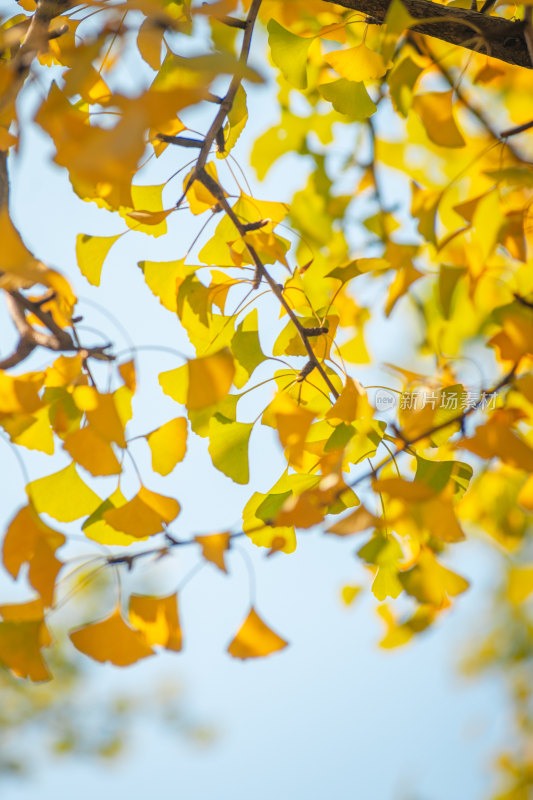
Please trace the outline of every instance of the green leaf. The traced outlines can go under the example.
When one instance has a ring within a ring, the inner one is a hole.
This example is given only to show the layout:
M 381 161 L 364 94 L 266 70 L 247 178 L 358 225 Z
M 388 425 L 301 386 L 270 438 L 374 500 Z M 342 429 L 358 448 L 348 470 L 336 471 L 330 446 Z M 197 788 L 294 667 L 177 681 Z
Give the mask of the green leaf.
M 307 89 L 307 62 L 308 52 L 312 39 L 298 36 L 285 29 L 272 18 L 268 24 L 269 44 L 273 62 L 281 71 L 288 82 L 297 89 Z
M 217 412 L 212 418 L 209 425 L 209 451 L 213 464 L 217 469 L 237 483 L 244 484 L 249 483 L 248 445 L 253 423 L 241 423 L 227 418 Z
M 363 121 L 371 116 L 376 112 L 377 108 L 367 92 L 364 83 L 349 81 L 345 79 L 341 79 L 319 86 L 318 89 L 323 98 L 332 103 L 335 110 L 350 117 L 354 121 Z
M 265 499 L 260 504 L 255 511 L 255 516 L 263 521 L 267 523 L 275 519 L 275 518 L 282 507 L 286 499 L 292 495 L 292 491 L 290 490 L 284 492 L 268 494 Z

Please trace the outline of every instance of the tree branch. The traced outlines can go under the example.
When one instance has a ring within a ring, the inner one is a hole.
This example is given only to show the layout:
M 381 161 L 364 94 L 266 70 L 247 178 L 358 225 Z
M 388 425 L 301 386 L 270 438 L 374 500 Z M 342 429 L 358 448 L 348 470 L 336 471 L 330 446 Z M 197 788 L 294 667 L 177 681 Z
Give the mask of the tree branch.
M 525 22 L 508 20 L 500 17 L 486 15 L 476 11 L 447 6 L 425 0 L 402 0 L 406 10 L 417 20 L 421 20 L 411 30 L 460 46 L 473 51 L 486 54 L 496 59 L 530 69 L 533 65 L 528 49 L 525 33 Z M 369 16 L 373 22 L 380 24 L 384 22 L 391 0 L 323 0 Z
M 216 197 L 220 206 L 231 220 L 243 239 L 249 253 L 256 268 L 256 282 L 260 281 L 263 276 L 267 282 L 294 325 L 297 331 L 309 357 L 309 361 L 300 374 L 302 380 L 316 367 L 335 399 L 340 395 L 333 385 L 323 366 L 317 359 L 309 340 L 311 336 L 317 335 L 314 329 L 306 329 L 302 324 L 285 298 L 282 289 L 266 269 L 254 248 L 246 241 L 247 226 L 241 222 L 230 205 L 222 187 L 203 169 L 196 178 Z

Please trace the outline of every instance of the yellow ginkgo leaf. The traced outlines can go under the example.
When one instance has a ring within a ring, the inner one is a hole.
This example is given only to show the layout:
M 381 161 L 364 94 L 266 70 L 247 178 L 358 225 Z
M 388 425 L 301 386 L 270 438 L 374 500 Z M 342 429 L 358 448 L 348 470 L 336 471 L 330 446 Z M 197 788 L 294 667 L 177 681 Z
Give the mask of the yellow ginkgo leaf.
M 160 262 L 140 261 L 138 264 L 142 271 L 146 282 L 151 291 L 158 297 L 161 304 L 166 308 L 175 313 L 177 312 L 177 295 L 179 287 L 186 277 L 195 271 L 195 267 L 190 265 L 185 265 L 183 258 L 181 260 L 169 262 Z
M 76 254 L 78 266 L 82 274 L 92 285 L 99 286 L 103 264 L 113 244 L 120 238 L 122 234 L 107 237 L 93 236 L 86 234 L 78 234 L 76 241 Z
M 174 594 L 166 597 L 131 595 L 129 606 L 129 620 L 132 626 L 142 632 L 150 646 L 159 645 L 169 650 L 178 651 L 182 650 L 182 634 L 179 621 L 178 610 L 178 595 Z
M 180 504 L 172 498 L 152 492 L 142 486 L 137 495 L 123 505 L 105 511 L 102 515 L 103 519 L 116 530 L 137 538 L 144 538 L 164 530 L 165 525 L 175 519 L 180 512 Z
M 517 469 L 521 469 L 530 473 L 533 472 L 533 450 L 525 440 L 508 428 L 503 419 L 500 423 L 497 417 L 484 425 L 478 426 L 473 436 L 463 440 L 459 446 L 472 452 L 484 459 L 498 458 L 505 463 Z
M 74 461 L 83 467 L 94 476 L 120 474 L 121 466 L 113 451 L 111 444 L 96 433 L 91 426 L 87 426 L 71 433 L 66 438 L 63 445 L 64 449 L 70 454 Z
M 533 594 L 533 564 L 515 566 L 510 569 L 508 578 L 507 595 L 511 603 L 518 604 L 523 602 Z
M 357 419 L 372 418 L 373 414 L 373 410 L 368 401 L 365 392 L 359 383 L 348 376 L 345 385 L 340 395 L 333 406 L 326 414 L 326 419 L 330 420 L 334 425 L 343 422 L 350 423 Z
M 154 19 L 147 17 L 141 25 L 137 37 L 137 46 L 144 61 L 154 70 L 158 71 L 161 66 L 161 61 L 163 38 L 165 31 L 164 26 L 160 24 Z
M 122 617 L 118 608 L 110 616 L 101 621 L 88 624 L 70 633 L 70 638 L 75 647 L 86 655 L 100 662 L 108 661 L 117 666 L 127 666 L 154 654 L 143 633 L 128 626 Z
M 195 541 L 202 547 L 202 556 L 208 561 L 216 565 L 222 571 L 227 573 L 224 555 L 230 546 L 231 537 L 229 533 L 226 532 L 222 533 L 203 536 L 196 536 Z
M 125 384 L 131 392 L 135 393 L 136 387 L 136 376 L 135 363 L 132 359 L 119 365 L 118 369 L 121 377 Z
M 0 370 L 0 414 L 10 414 L 23 412 L 32 413 L 38 410 L 42 404 L 39 396 L 39 392 L 43 384 L 44 378 L 44 373 L 28 373 L 22 376 L 11 376 Z
M 67 356 L 62 355 L 54 361 L 52 365 L 46 369 L 44 382 L 46 387 L 57 387 L 66 386 L 79 381 L 83 383 L 86 381 L 86 377 L 83 373 L 83 358 L 81 355 Z
M 70 522 L 91 514 L 101 503 L 100 497 L 87 486 L 78 475 L 75 464 L 71 463 L 68 467 L 60 471 L 31 482 L 27 486 L 27 493 L 33 505 L 38 513 L 45 513 L 57 520 L 63 522 Z
M 126 446 L 124 430 L 125 424 L 121 414 L 120 401 L 124 393 L 124 388 L 128 391 L 127 387 L 121 387 L 117 392 L 104 394 L 98 393 L 96 397 L 97 403 L 94 408 L 86 408 L 87 419 L 89 423 L 100 436 L 109 442 L 113 442 L 122 447 Z
M 341 594 L 341 598 L 343 602 L 346 606 L 352 605 L 354 601 L 360 592 L 362 587 L 354 585 L 347 585 L 342 587 Z
M 164 476 L 169 474 L 174 468 L 178 462 L 182 461 L 185 456 L 187 448 L 187 419 L 180 417 L 166 423 L 156 430 L 146 436 L 152 455 L 152 466 L 155 471 Z
M 414 98 L 412 106 L 414 111 L 418 114 L 429 138 L 434 143 L 441 147 L 459 148 L 465 146 L 465 141 L 454 119 L 452 104 L 452 90 L 445 92 L 431 92 L 419 94 Z
M 22 678 L 28 678 L 33 681 L 38 682 L 48 680 L 52 677 L 41 653 L 41 648 L 50 644 L 50 636 L 41 618 L 18 621 L 6 621 L 0 622 L 0 663 L 6 666 L 16 676 Z
M 421 603 L 430 605 L 438 608 L 448 604 L 448 596 L 455 596 L 465 591 L 469 586 L 468 581 L 461 576 L 442 566 L 429 550 L 425 549 L 421 553 L 417 564 L 403 573 L 399 573 L 398 578 L 402 586 L 408 594 L 414 597 Z
M 284 393 L 280 393 L 274 399 L 269 409 L 272 414 L 281 443 L 285 450 L 288 462 L 294 466 L 299 466 L 302 460 L 304 443 L 314 417 L 313 413 L 299 405 Z
M 235 372 L 235 367 L 233 359 L 229 350 L 223 349 L 211 355 L 188 361 L 188 384 L 186 405 L 189 410 L 199 410 L 214 405 L 224 398 L 229 393 Z
M 286 647 L 288 643 L 265 624 L 252 607 L 245 621 L 228 647 L 228 653 L 234 657 L 243 659 L 267 656 Z
M 362 532 L 371 527 L 378 527 L 383 524 L 383 520 L 374 516 L 363 505 L 344 518 L 327 529 L 327 533 L 331 533 L 340 536 L 350 535 Z
M 82 528 L 87 537 L 102 544 L 116 546 L 128 546 L 134 542 L 146 540 L 149 536 L 141 537 L 128 535 L 113 528 L 103 517 L 104 512 L 114 508 L 118 508 L 126 504 L 127 500 L 118 488 L 112 495 L 101 503 L 98 507 L 84 522 Z
M 191 212 L 196 215 L 212 208 L 217 205 L 218 201 L 216 197 L 206 188 L 202 182 L 198 180 L 194 180 L 190 187 L 187 190 L 186 196 Z M 218 177 L 215 164 L 210 162 L 206 165 L 205 169 L 209 176 L 218 182 Z M 193 172 L 191 172 L 185 178 L 183 184 L 184 190 L 186 189 Z
M 377 79 L 385 75 L 387 68 L 382 55 L 372 50 L 363 42 L 359 45 L 350 49 L 333 51 L 325 55 L 324 59 L 341 77 L 351 81 L 367 81 Z
M 56 550 L 65 542 L 65 536 L 45 525 L 30 506 L 26 506 L 19 511 L 10 524 L 4 538 L 3 551 L 3 561 L 6 568 L 13 578 L 17 578 L 21 567 L 25 562 L 30 566 L 28 575 L 30 583 L 40 595 L 45 606 L 52 606 L 56 578 L 63 564 L 55 555 Z

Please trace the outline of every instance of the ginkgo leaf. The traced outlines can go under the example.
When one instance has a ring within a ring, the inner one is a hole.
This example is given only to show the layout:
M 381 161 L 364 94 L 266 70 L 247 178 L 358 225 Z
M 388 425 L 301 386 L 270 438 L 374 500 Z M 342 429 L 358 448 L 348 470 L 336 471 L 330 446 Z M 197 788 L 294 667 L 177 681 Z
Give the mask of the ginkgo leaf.
M 112 448 L 110 443 L 97 434 L 90 425 L 68 434 L 63 445 L 64 449 L 70 454 L 74 461 L 87 470 L 94 476 L 120 474 L 121 466 Z
M 303 448 L 306 437 L 314 417 L 314 414 L 296 403 L 285 394 L 278 394 L 270 406 L 269 411 L 272 415 L 281 443 L 285 450 L 289 464 L 297 466 L 301 464 L 303 453 Z
M 304 90 L 307 86 L 307 65 L 308 51 L 313 39 L 300 37 L 292 33 L 283 27 L 274 19 L 270 19 L 267 26 L 269 37 L 269 44 L 273 62 L 281 71 L 288 82 L 296 88 Z
M 326 530 L 327 532 L 341 536 L 350 535 L 362 532 L 371 527 L 377 527 L 383 524 L 382 520 L 376 517 L 363 506 L 362 506 Z
M 161 58 L 162 54 L 163 38 L 165 31 L 164 27 L 149 17 L 146 17 L 139 29 L 137 37 L 137 47 L 144 61 L 155 71 L 159 70 L 161 66 Z
M 189 410 L 199 410 L 216 404 L 228 394 L 232 384 L 235 371 L 235 366 L 231 353 L 227 350 L 221 350 L 213 354 L 188 361 L 188 384 L 186 405 Z
M 109 251 L 113 245 L 123 234 L 107 237 L 88 235 L 90 234 L 78 234 L 76 241 L 76 254 L 78 266 L 82 274 L 92 285 L 96 286 L 100 285 L 101 274 L 102 268 Z
M 241 388 L 247 381 L 257 366 L 265 360 L 265 356 L 261 348 L 258 332 L 258 318 L 257 309 L 253 309 L 238 326 L 232 339 L 230 347 L 235 360 L 236 371 L 234 381 L 236 387 Z
M 244 484 L 248 483 L 249 479 L 248 444 L 253 427 L 253 423 L 242 423 L 229 419 L 218 413 L 211 418 L 209 426 L 209 451 L 214 466 L 237 483 Z
M 350 262 L 347 264 L 336 268 L 329 273 L 327 277 L 336 278 L 345 283 L 353 278 L 366 273 L 390 269 L 392 266 L 386 259 L 380 258 L 361 258 Z
M 122 447 L 126 447 L 125 434 L 125 421 L 123 417 L 124 408 L 122 407 L 121 402 L 127 395 L 131 400 L 131 393 L 126 387 L 122 387 L 113 393 L 97 393 L 95 397 L 97 403 L 92 407 L 88 407 L 84 409 L 90 426 L 105 440 L 112 442 Z
M 142 632 L 149 646 L 159 645 L 166 649 L 178 652 L 182 649 L 182 633 L 178 613 L 178 596 L 174 594 L 169 596 L 163 597 L 136 595 L 131 595 L 129 605 L 129 621 L 134 628 Z
M 388 77 L 388 84 L 392 102 L 396 110 L 404 117 L 406 117 L 413 101 L 413 91 L 422 72 L 423 68 L 416 63 L 411 57 L 408 56 L 396 62 Z
M 120 375 L 125 384 L 131 392 L 135 392 L 136 386 L 136 376 L 135 363 L 132 359 L 119 365 L 118 368 Z
M 512 567 L 509 572 L 508 578 L 507 595 L 511 603 L 516 604 L 520 604 L 529 598 L 533 592 L 533 565 L 522 565 Z
M 36 682 L 50 680 L 51 675 L 41 653 L 41 648 L 50 643 L 50 636 L 42 620 L 9 621 L 0 622 L 0 663 L 6 666 L 17 677 L 29 679 Z
M 40 595 L 45 606 L 51 606 L 53 601 L 56 578 L 63 565 L 55 556 L 56 551 L 66 541 L 64 535 L 50 528 L 44 524 L 30 506 L 25 506 L 17 514 L 11 522 L 6 532 L 3 545 L 3 561 L 6 568 L 13 578 L 17 578 L 21 566 L 26 563 L 30 566 L 28 575 L 30 583 Z
M 6 414 L 19 413 L 21 412 L 32 413 L 38 410 L 41 406 L 41 400 L 39 396 L 39 392 L 44 382 L 44 373 L 28 373 L 22 376 L 13 376 L 9 375 L 3 371 L 0 371 L 0 414 Z
M 352 605 L 354 601 L 361 591 L 362 587 L 358 586 L 351 585 L 347 585 L 342 587 L 341 594 L 341 598 L 343 602 L 346 606 Z
M 339 112 L 348 116 L 351 120 L 360 122 L 370 117 L 377 111 L 377 107 L 368 94 L 363 82 L 350 81 L 343 78 L 329 83 L 319 85 L 318 89 L 323 98 L 331 103 L 334 109 Z
M 326 414 L 326 419 L 330 420 L 332 424 L 337 425 L 343 422 L 349 423 L 359 419 L 369 419 L 373 417 L 373 410 L 369 403 L 364 390 L 358 381 L 354 381 L 352 378 L 348 377 L 341 393 L 331 408 Z
M 245 126 L 248 119 L 248 114 L 246 100 L 246 93 L 242 85 L 240 85 L 231 109 L 228 113 L 228 125 L 225 131 L 224 151 L 217 151 L 217 158 L 225 158 L 232 150 Z
M 227 573 L 227 569 L 224 556 L 230 547 L 231 537 L 229 533 L 223 533 L 201 536 L 195 536 L 195 541 L 201 546 L 203 558 L 217 566 L 222 571 Z
M 101 503 L 100 497 L 87 486 L 78 475 L 75 464 L 71 463 L 63 470 L 33 481 L 27 485 L 27 493 L 34 507 L 38 513 L 45 513 L 57 520 L 63 522 L 70 522 L 91 514 Z
M 345 50 L 339 50 L 331 52 L 325 55 L 324 59 L 341 77 L 351 81 L 365 81 L 378 79 L 386 73 L 387 67 L 381 54 L 372 50 L 363 42 L 359 45 Z
M 234 657 L 243 659 L 267 656 L 286 647 L 288 643 L 265 624 L 252 607 L 246 619 L 227 649 L 229 654 Z
M 417 564 L 405 572 L 398 575 L 401 584 L 407 593 L 415 597 L 420 602 L 439 607 L 447 603 L 447 596 L 454 596 L 463 592 L 469 587 L 468 581 L 459 575 L 439 564 L 433 555 L 427 550 L 421 554 Z
M 82 528 L 86 536 L 91 539 L 105 545 L 128 546 L 134 542 L 146 540 L 148 536 L 141 537 L 128 535 L 113 528 L 103 517 L 104 512 L 114 508 L 118 508 L 126 504 L 127 500 L 118 488 L 112 495 L 101 503 L 98 507 L 84 522 Z
M 452 107 L 452 90 L 445 92 L 430 92 L 419 94 L 414 98 L 412 106 L 414 111 L 419 115 L 429 138 L 432 142 L 442 147 L 459 148 L 465 146 L 465 141 L 454 119 Z
M 140 261 L 138 264 L 142 271 L 146 282 L 150 289 L 159 299 L 163 306 L 173 312 L 177 312 L 177 298 L 178 288 L 188 275 L 190 275 L 195 271 L 195 267 L 190 265 L 185 265 L 183 258 L 182 260 L 167 262 L 160 262 Z
M 378 612 L 387 625 L 387 633 L 380 643 L 381 647 L 388 649 L 406 644 L 413 636 L 427 629 L 433 622 L 437 613 L 434 607 L 430 606 L 419 606 L 411 617 L 402 622 L 398 622 L 386 606 L 379 606 Z
M 531 472 L 533 471 L 533 449 L 516 433 L 511 430 L 504 424 L 498 424 L 497 419 L 477 427 L 474 436 L 462 440 L 460 446 L 485 459 L 498 458 L 513 467 Z
M 193 180 L 189 187 L 190 180 L 194 173 L 193 169 L 185 178 L 183 182 L 184 189 L 191 212 L 196 215 L 212 208 L 218 204 L 218 200 L 200 180 Z M 214 181 L 218 183 L 218 175 L 216 169 L 216 165 L 212 162 L 208 162 L 205 167 L 205 171 Z
M 83 653 L 97 661 L 104 662 L 108 661 L 117 666 L 127 666 L 154 654 L 154 652 L 143 633 L 130 627 L 121 616 L 120 610 L 116 609 L 109 617 L 97 622 L 90 623 L 70 633 L 69 637 L 76 648 Z
M 166 525 L 177 517 L 180 511 L 180 505 L 175 499 L 152 492 L 141 485 L 140 491 L 131 500 L 120 506 L 104 511 L 102 515 L 103 519 L 116 530 L 137 538 L 143 538 L 163 531 Z
M 155 471 L 162 475 L 168 475 L 174 468 L 185 456 L 187 448 L 187 422 L 185 418 L 180 417 L 169 421 L 151 433 L 146 436 L 152 455 L 152 466 Z

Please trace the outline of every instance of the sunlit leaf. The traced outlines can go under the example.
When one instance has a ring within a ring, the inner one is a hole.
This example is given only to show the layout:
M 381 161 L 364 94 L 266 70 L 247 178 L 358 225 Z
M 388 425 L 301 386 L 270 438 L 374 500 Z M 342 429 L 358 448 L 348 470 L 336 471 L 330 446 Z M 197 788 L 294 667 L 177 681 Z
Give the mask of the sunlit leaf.
M 265 624 L 252 607 L 246 619 L 241 627 L 228 647 L 228 653 L 234 657 L 242 659 L 261 657 L 269 655 L 286 647 L 288 643 Z
M 174 468 L 185 456 L 187 448 L 187 422 L 185 418 L 179 417 L 166 423 L 151 433 L 146 436 L 152 455 L 152 466 L 155 471 L 162 475 L 168 475 Z
M 132 626 L 143 633 L 149 646 L 159 645 L 170 651 L 180 651 L 182 647 L 182 634 L 178 614 L 178 596 L 174 594 L 166 597 L 161 597 L 138 595 L 131 595 L 129 603 L 129 621 Z
M 78 650 L 97 661 L 104 662 L 108 661 L 117 666 L 127 666 L 154 654 L 154 652 L 143 633 L 130 627 L 121 616 L 120 610 L 116 609 L 110 616 L 101 621 L 90 623 L 73 631 L 69 635 L 72 642 Z

